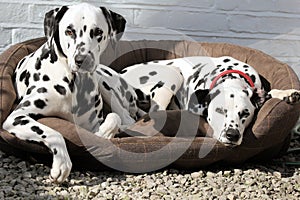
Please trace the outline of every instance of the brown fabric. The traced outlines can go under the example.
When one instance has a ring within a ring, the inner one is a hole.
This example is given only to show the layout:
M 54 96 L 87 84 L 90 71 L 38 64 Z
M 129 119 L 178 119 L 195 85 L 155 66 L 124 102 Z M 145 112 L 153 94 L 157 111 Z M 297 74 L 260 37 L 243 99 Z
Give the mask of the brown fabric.
M 203 119 L 184 111 L 172 111 L 152 113 L 144 117 L 134 125 L 125 133 L 116 138 L 109 140 L 102 139 L 64 120 L 57 118 L 43 118 L 40 122 L 61 132 L 66 140 L 69 153 L 75 167 L 87 169 L 100 170 L 106 169 L 105 162 L 112 162 L 116 165 L 122 166 L 139 165 L 138 171 L 161 168 L 165 162 L 177 167 L 189 169 L 197 168 L 218 162 L 229 164 L 241 163 L 251 159 L 267 160 L 274 157 L 285 151 L 289 143 L 290 131 L 298 119 L 300 111 L 300 105 L 289 105 L 277 99 L 271 99 L 264 104 L 252 125 L 246 129 L 243 144 L 235 148 L 228 148 L 215 140 L 205 136 L 209 128 L 208 124 Z M 118 43 L 115 49 L 110 46 L 101 58 L 101 62 L 119 71 L 125 67 L 134 64 L 154 60 L 176 58 L 180 57 L 201 55 L 217 57 L 222 56 L 230 56 L 247 63 L 255 68 L 263 77 L 269 81 L 271 88 L 284 89 L 300 89 L 300 85 L 297 77 L 291 68 L 285 64 L 257 50 L 224 43 L 201 43 L 185 41 L 123 41 Z M 15 45 L 4 52 L 0 55 L 0 118 L 1 126 L 13 107 L 16 96 L 11 78 L 17 63 L 26 55 L 38 48 L 45 41 L 44 37 Z M 40 144 L 31 143 L 20 140 L 0 128 L 0 147 L 3 151 L 38 162 L 46 162 L 51 163 L 51 156 L 47 148 Z M 135 157 L 124 155 L 121 150 L 138 153 Z M 127 135 L 144 135 L 153 137 L 131 137 Z M 149 155 L 162 150 L 164 155 Z M 159 125 L 165 120 L 163 127 Z

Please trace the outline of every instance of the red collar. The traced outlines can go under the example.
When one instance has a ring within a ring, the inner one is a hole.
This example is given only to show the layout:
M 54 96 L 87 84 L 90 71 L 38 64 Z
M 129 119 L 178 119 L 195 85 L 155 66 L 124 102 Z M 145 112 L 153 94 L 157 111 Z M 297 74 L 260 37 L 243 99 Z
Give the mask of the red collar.
M 249 85 L 253 88 L 255 88 L 255 86 L 252 80 L 248 75 L 241 71 L 237 70 L 229 70 L 225 71 L 220 74 L 216 77 L 214 78 L 210 86 L 210 90 L 212 90 L 215 86 L 218 80 L 224 76 L 228 74 L 235 73 L 236 73 L 244 77 L 247 81 Z

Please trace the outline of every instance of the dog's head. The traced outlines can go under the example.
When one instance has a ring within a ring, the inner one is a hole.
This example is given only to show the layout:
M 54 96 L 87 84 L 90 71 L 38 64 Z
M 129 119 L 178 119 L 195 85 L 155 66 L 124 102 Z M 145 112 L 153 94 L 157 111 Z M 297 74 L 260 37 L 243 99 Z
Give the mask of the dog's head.
M 54 42 L 56 45 L 58 50 L 62 56 L 66 57 L 68 64 L 73 72 L 93 72 L 98 64 L 100 63 L 100 56 L 107 46 L 109 42 L 114 42 L 120 39 L 125 28 L 126 21 L 122 16 L 103 7 L 97 7 L 84 3 L 71 6 L 65 6 L 50 11 L 45 15 L 44 26 L 44 32 L 50 42 Z
M 197 96 L 202 96 L 202 98 L 196 98 L 200 101 L 200 105 L 208 109 L 204 112 L 207 118 L 208 123 L 213 130 L 212 137 L 218 140 L 227 146 L 236 146 L 241 144 L 243 137 L 244 132 L 246 127 L 250 124 L 253 119 L 255 113 L 256 107 L 252 104 L 251 98 L 253 95 L 254 91 L 250 88 L 242 90 L 240 88 L 236 88 L 232 87 L 224 88 L 219 87 L 212 90 L 199 90 Z

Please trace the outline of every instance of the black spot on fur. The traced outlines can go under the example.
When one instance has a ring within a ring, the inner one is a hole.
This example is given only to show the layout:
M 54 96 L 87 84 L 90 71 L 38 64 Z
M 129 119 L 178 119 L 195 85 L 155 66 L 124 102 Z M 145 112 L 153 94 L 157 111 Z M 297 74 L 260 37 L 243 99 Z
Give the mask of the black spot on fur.
M 174 91 L 175 91 L 176 87 L 176 85 L 174 84 L 171 86 L 171 90 Z
M 154 98 L 155 94 L 155 92 L 152 92 L 151 95 L 152 98 Z
M 70 83 L 69 79 L 66 77 L 64 77 L 63 80 L 64 82 L 69 83 Z
M 121 71 L 120 74 L 123 74 L 127 72 L 127 70 L 125 69 Z
M 39 81 L 40 79 L 40 74 L 38 73 L 34 73 L 33 77 L 34 81 Z
M 144 84 L 148 82 L 147 81 L 149 80 L 149 77 L 147 76 L 143 76 L 141 77 L 140 78 L 140 84 Z
M 102 41 L 103 37 L 102 36 L 98 38 L 97 41 L 99 43 Z
M 226 58 L 228 59 L 224 59 L 223 62 L 225 63 L 230 62 L 230 59 Z
M 35 65 L 35 69 L 38 70 L 42 69 L 41 68 L 41 59 L 39 58 L 37 58 Z
M 244 65 L 243 68 L 249 68 L 249 66 L 248 65 Z
M 39 135 L 41 135 L 45 132 L 38 127 L 38 126 L 33 126 L 32 125 L 31 130 Z
M 26 101 L 23 103 L 22 104 L 23 107 L 27 107 L 31 105 L 30 101 Z
M 44 75 L 43 77 L 43 81 L 49 81 L 50 79 L 48 75 Z
M 25 125 L 29 123 L 29 120 L 24 119 L 26 120 L 22 119 L 26 117 L 24 116 L 20 116 L 18 117 L 17 117 L 14 119 L 13 126 L 21 125 Z
M 35 120 L 37 121 L 38 120 L 44 117 L 42 114 L 38 114 L 30 113 L 29 116 L 30 117 Z
M 92 28 L 90 31 L 90 38 L 93 39 L 94 35 L 94 30 Z
M 87 26 L 85 24 L 83 27 L 83 31 L 86 32 L 87 28 Z
M 249 115 L 250 117 L 250 114 L 248 110 L 246 109 L 241 112 L 238 112 L 238 113 L 240 120 L 248 117 Z
M 52 63 L 52 64 L 56 62 L 58 59 L 58 57 L 53 47 L 50 49 L 50 63 Z
M 250 77 L 254 83 L 256 80 L 256 79 L 255 75 L 251 75 Z
M 41 52 L 40 59 L 41 61 L 48 58 L 50 54 L 50 50 L 44 46 L 42 49 L 42 54 Z
M 111 76 L 113 76 L 108 70 L 101 68 L 101 72 L 102 71 L 108 75 Z
M 83 30 L 80 30 L 79 38 L 80 37 L 84 36 L 83 35 Z
M 44 87 L 37 89 L 37 92 L 40 93 L 46 93 L 47 91 L 48 90 Z
M 249 96 L 249 94 L 248 90 L 244 89 L 245 90 L 241 90 L 248 96 Z
M 40 109 L 43 109 L 46 105 L 45 101 L 44 101 L 40 99 L 36 100 L 35 99 L 34 104 L 35 106 Z
M 55 90 L 60 94 L 62 95 L 66 95 L 66 91 L 65 87 L 62 86 L 57 84 L 57 85 L 54 86 Z
M 105 89 L 109 91 L 111 90 L 110 86 L 105 82 L 103 80 L 103 83 L 102 83 Z
M 95 36 L 101 36 L 103 34 L 103 30 L 102 30 L 98 27 L 96 27 L 94 33 Z
M 73 79 L 68 85 L 69 88 L 72 93 L 74 92 L 75 84 Z
M 145 95 L 140 89 L 136 89 L 135 92 L 137 94 L 138 100 L 145 100 Z
M 150 89 L 150 92 L 153 92 L 156 88 L 160 88 L 163 87 L 163 86 L 165 83 L 161 81 L 157 83 L 154 87 Z
M 203 64 L 201 63 L 198 64 L 194 66 L 193 65 L 193 69 L 195 69 L 201 66 Z
M 237 66 L 239 65 L 239 63 L 235 63 L 232 65 Z
M 53 150 L 53 154 L 56 155 L 57 153 L 57 149 L 55 147 Z
M 175 62 L 169 62 L 171 63 L 167 63 L 166 65 L 171 65 Z
M 22 72 L 19 79 L 21 83 L 23 80 L 25 84 L 28 88 L 29 83 L 29 79 L 31 75 L 29 74 L 31 73 L 26 70 Z
M 157 72 L 155 71 L 153 71 L 148 74 L 151 76 L 153 76 L 157 74 Z
M 234 94 L 232 94 L 231 93 L 230 98 L 234 98 Z
M 31 87 L 27 89 L 26 95 L 28 95 L 32 93 L 33 89 L 37 88 L 35 87 L 37 86 L 31 86 Z

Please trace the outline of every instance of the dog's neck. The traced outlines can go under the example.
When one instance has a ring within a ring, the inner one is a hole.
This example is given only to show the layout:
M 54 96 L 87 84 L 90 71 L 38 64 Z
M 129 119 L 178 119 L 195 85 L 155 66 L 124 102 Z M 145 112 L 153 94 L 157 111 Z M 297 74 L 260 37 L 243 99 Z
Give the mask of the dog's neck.
M 233 79 L 229 78 L 225 78 L 221 80 L 220 79 L 220 83 L 222 81 L 224 82 L 221 84 L 219 83 L 215 85 L 216 86 L 212 89 L 217 88 L 219 89 L 224 88 L 234 88 L 242 91 L 243 90 L 247 89 L 248 88 L 252 88 L 249 85 L 244 79 L 240 78 Z M 224 84 L 225 83 L 227 84 Z

